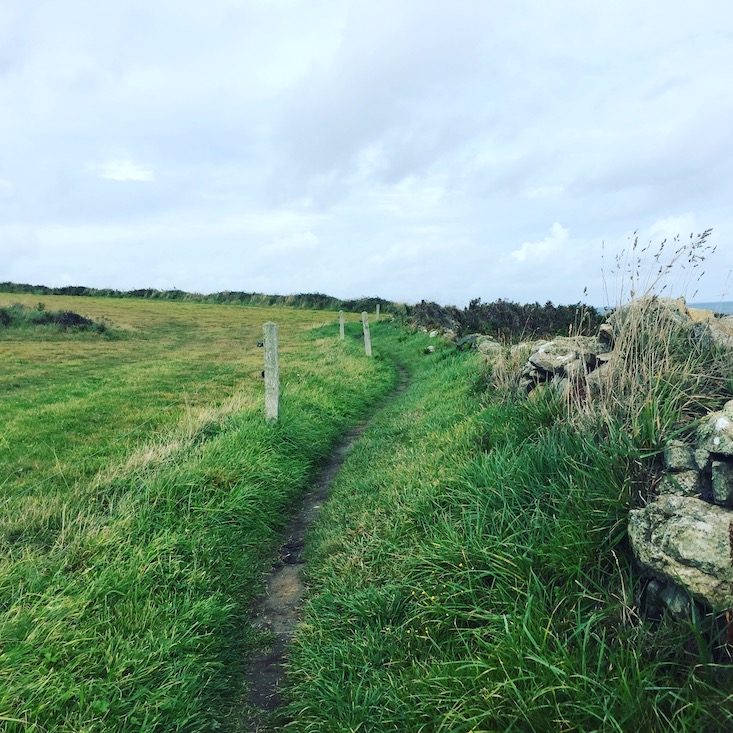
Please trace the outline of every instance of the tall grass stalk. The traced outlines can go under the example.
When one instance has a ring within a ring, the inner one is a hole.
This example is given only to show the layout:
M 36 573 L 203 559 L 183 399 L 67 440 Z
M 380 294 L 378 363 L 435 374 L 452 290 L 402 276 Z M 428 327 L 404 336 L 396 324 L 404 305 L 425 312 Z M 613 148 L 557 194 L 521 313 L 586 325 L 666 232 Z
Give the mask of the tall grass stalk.
M 730 394 L 733 365 L 726 349 L 715 344 L 702 327 L 698 328 L 687 319 L 684 301 L 670 302 L 648 295 L 623 306 L 612 318 L 616 334 L 612 360 L 599 370 L 588 374 L 575 391 L 569 407 L 572 416 L 582 415 L 601 418 L 605 423 L 620 422 L 650 450 L 658 450 L 673 432 L 710 409 L 717 409 Z
M 615 339 L 612 359 L 605 367 L 587 376 L 574 392 L 569 404 L 571 416 L 582 415 L 600 419 L 607 424 L 617 421 L 631 432 L 650 451 L 659 450 L 670 435 L 708 410 L 715 409 L 730 396 L 733 385 L 733 362 L 727 349 L 715 343 L 705 322 L 694 323 L 682 297 L 674 301 L 668 297 L 674 287 L 682 288 L 682 294 L 697 285 L 705 275 L 705 263 L 715 252 L 716 246 L 710 243 L 711 229 L 683 240 L 679 237 L 642 246 L 636 233 L 629 248 L 618 254 L 610 274 L 617 283 L 618 299 L 609 320 L 613 326 Z

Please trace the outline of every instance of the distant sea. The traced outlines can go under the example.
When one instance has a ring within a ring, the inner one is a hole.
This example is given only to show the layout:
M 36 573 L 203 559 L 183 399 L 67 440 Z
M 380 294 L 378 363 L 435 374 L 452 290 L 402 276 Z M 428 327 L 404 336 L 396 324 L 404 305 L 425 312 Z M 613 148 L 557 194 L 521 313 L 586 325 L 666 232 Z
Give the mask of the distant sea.
M 733 315 L 733 301 L 720 301 L 716 302 L 705 302 L 689 303 L 688 306 L 695 308 L 699 308 L 713 311 L 717 313 Z
M 733 315 L 733 301 L 718 301 L 716 302 L 702 302 L 688 303 L 688 306 L 712 311 L 719 314 L 729 315 Z M 613 308 L 605 307 L 598 307 L 597 309 L 602 316 L 609 312 Z

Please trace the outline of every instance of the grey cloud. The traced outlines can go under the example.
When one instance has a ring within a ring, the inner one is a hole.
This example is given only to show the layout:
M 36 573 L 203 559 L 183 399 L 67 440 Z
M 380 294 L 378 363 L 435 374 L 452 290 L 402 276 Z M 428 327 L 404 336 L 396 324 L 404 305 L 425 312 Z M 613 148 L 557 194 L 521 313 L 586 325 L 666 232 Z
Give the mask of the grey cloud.
M 688 7 L 661 2 L 592 5 L 574 0 L 561 5 L 529 0 L 513 3 L 363 0 L 179 1 L 39 2 L 0 6 L 0 198 L 0 279 L 58 282 L 70 279 L 93 285 L 180 287 L 195 289 L 321 290 L 344 296 L 375 293 L 399 299 L 434 298 L 462 303 L 475 296 L 578 300 L 586 283 L 593 299 L 601 300 L 600 241 L 619 248 L 633 229 L 651 230 L 660 220 L 715 227 L 721 245 L 732 235 L 729 129 L 733 100 L 727 72 L 733 63 L 730 27 L 733 11 L 709 0 Z M 717 299 L 733 259 L 733 248 L 722 247 L 706 288 Z M 551 257 L 544 257 L 555 223 L 568 233 Z M 116 160 L 119 174 L 103 178 L 103 170 Z M 135 180 L 134 170 L 151 170 L 150 180 Z

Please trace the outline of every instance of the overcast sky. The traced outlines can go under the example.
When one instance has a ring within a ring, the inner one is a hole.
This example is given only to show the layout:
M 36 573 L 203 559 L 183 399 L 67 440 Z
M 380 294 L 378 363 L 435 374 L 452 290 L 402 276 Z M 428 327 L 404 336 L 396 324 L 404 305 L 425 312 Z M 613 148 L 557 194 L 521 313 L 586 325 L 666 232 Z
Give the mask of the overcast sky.
M 129 288 L 150 287 L 208 291 L 230 289 L 285 293 L 320 291 L 343 297 L 374 295 L 409 301 L 427 299 L 464 304 L 472 297 L 571 302 L 584 298 L 603 305 L 602 271 L 635 229 L 644 241 L 713 227 L 719 252 L 708 261 L 698 300 L 733 299 L 733 143 L 733 5 L 719 0 L 616 0 L 612 2 L 441 0 L 0 0 L 0 280 Z

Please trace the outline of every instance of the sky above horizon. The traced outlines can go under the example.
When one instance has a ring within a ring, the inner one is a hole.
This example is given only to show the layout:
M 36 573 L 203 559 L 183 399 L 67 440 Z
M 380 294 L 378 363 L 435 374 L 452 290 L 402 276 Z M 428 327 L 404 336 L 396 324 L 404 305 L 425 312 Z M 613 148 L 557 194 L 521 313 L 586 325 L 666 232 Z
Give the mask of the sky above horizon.
M 733 6 L 718 2 L 512 2 L 408 0 L 247 0 L 173 1 L 1 0 L 0 22 L 0 281 L 200 291 L 323 292 L 342 297 L 373 295 L 409 302 L 425 299 L 464 305 L 472 298 L 612 304 L 626 276 L 615 273 L 614 259 L 637 230 L 641 245 L 712 228 L 717 251 L 696 272 L 678 270 L 668 291 L 696 300 L 733 300 L 732 124 L 733 120 Z M 642 262 L 642 281 L 657 268 Z M 668 262 L 674 247 L 668 244 L 661 261 Z

